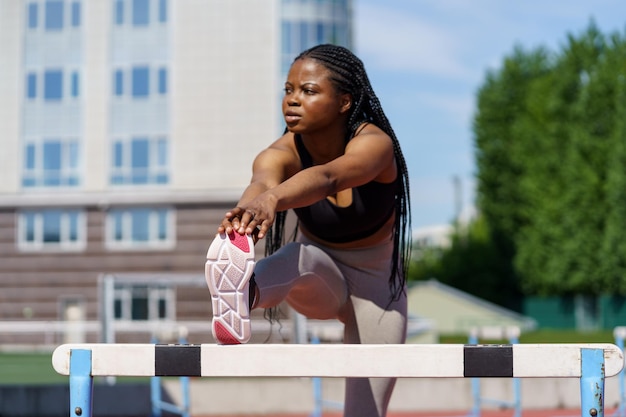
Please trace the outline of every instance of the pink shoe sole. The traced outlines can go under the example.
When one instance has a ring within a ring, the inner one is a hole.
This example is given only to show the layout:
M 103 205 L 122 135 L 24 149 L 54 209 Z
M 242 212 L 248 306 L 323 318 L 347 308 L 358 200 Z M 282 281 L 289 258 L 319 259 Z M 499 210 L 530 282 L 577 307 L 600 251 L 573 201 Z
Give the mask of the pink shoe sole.
M 252 238 L 248 235 L 242 235 L 234 232 L 229 235 L 222 233 L 217 235 L 208 249 L 205 267 L 205 278 L 211 294 L 213 314 L 212 331 L 213 336 L 219 344 L 238 344 L 245 343 L 251 338 L 251 331 L 249 313 L 249 281 L 255 265 L 254 244 Z

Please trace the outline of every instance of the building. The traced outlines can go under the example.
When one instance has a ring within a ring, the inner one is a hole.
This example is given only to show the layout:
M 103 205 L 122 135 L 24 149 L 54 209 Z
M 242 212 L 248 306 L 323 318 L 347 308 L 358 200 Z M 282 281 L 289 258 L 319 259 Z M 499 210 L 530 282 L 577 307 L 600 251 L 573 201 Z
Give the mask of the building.
M 295 54 L 318 43 L 331 42 L 351 46 L 351 0 L 204 0 L 12 0 L 0 2 L 0 215 L 0 322 L 18 322 L 20 330 L 37 323 L 32 332 L 12 333 L 0 330 L 0 343 L 41 343 L 41 328 L 52 331 L 46 342 L 59 343 L 53 322 L 91 322 L 93 326 L 75 334 L 90 341 L 100 339 L 104 277 L 116 277 L 110 303 L 116 322 L 144 324 L 175 321 L 207 321 L 211 316 L 208 290 L 202 287 L 204 256 L 223 211 L 233 206 L 249 180 L 251 159 L 283 130 L 279 104 L 282 78 Z M 210 335 L 208 324 L 189 339 L 205 341 Z M 136 330 L 125 335 L 126 340 L 145 340 L 146 335 Z

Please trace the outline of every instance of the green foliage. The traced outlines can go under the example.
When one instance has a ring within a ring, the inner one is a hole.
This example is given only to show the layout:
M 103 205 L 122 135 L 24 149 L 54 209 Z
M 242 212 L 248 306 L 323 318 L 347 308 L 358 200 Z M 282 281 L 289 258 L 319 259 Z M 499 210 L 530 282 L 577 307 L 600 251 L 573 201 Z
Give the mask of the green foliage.
M 501 279 L 509 274 L 509 264 L 502 261 L 498 248 L 493 245 L 486 222 L 480 217 L 466 227 L 459 227 L 451 237 L 451 247 L 445 250 L 428 249 L 422 252 L 412 263 L 409 273 L 409 280 L 424 280 L 435 278 L 444 283 L 490 301 L 516 310 L 520 310 L 519 297 L 515 283 Z
M 616 343 L 611 330 L 606 330 L 590 332 L 582 332 L 574 330 L 547 329 L 543 329 L 535 331 L 520 334 L 519 343 Z M 457 335 L 442 335 L 440 338 L 440 343 L 451 344 L 462 344 L 467 343 L 468 339 L 467 335 L 463 334 Z M 495 344 L 502 343 L 508 343 L 508 340 L 481 340 L 478 342 Z
M 622 236 L 626 226 L 626 91 L 624 70 L 626 66 L 626 43 L 623 36 L 616 34 L 607 39 L 592 23 L 579 37 L 570 35 L 559 53 L 551 54 L 541 48 L 527 53 L 518 47 L 504 61 L 501 69 L 488 75 L 478 94 L 478 111 L 474 121 L 474 130 L 478 171 L 477 204 L 489 229 L 489 239 L 493 252 L 488 256 L 499 266 L 490 269 L 501 273 L 500 280 L 507 282 L 506 288 L 521 289 L 525 294 L 540 295 L 626 293 L 626 244 Z

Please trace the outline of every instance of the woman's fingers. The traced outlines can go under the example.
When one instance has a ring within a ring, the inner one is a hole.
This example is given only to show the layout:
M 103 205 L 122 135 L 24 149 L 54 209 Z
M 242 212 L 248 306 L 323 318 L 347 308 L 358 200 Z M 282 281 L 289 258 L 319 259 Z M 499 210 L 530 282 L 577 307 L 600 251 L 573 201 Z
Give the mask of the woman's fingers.
M 266 235 L 272 223 L 272 221 L 267 214 L 261 211 L 257 212 L 255 209 L 251 208 L 236 207 L 226 213 L 218 229 L 218 233 L 223 232 L 228 234 L 234 231 L 241 234 L 247 234 L 255 236 L 255 238 L 260 239 Z

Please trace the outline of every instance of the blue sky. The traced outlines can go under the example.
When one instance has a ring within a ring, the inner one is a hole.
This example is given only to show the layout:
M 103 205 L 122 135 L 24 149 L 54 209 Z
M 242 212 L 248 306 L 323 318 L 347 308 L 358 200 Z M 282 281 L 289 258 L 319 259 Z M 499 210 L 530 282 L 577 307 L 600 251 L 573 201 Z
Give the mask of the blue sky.
M 355 23 L 355 51 L 364 62 L 373 86 L 402 145 L 409 167 L 411 182 L 413 227 L 417 228 L 450 222 L 456 213 L 457 195 L 461 196 L 464 213 L 471 211 L 475 193 L 472 122 L 477 91 L 484 81 L 487 70 L 498 68 L 504 57 L 510 54 L 517 43 L 527 49 L 543 46 L 557 52 L 565 43 L 568 33 L 576 35 L 587 29 L 592 18 L 603 34 L 626 31 L 626 0 L 353 0 Z M 454 177 L 460 180 L 460 194 L 455 194 Z

